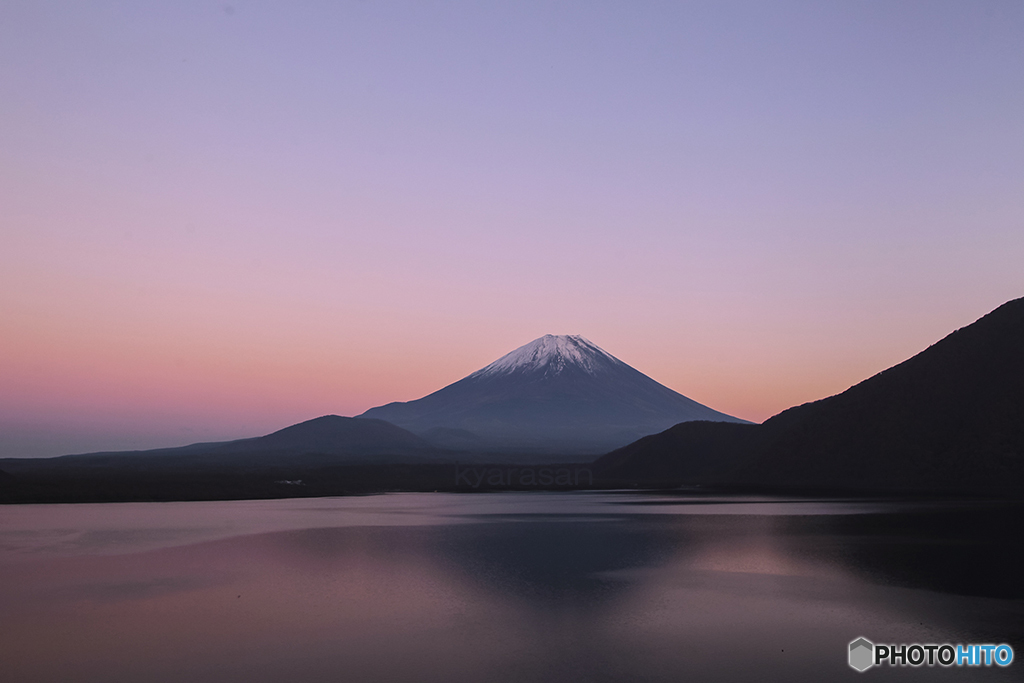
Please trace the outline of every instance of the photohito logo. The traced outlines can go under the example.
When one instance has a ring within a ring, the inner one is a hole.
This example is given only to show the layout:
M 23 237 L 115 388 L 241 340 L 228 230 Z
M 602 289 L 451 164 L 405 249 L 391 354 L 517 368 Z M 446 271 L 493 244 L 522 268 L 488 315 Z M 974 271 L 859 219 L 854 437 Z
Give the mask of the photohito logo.
M 873 665 L 873 652 L 874 644 L 862 637 L 861 637 L 849 643 L 849 665 L 855 669 L 862 672 Z
M 1012 663 L 1014 654 L 1012 647 L 1006 644 L 956 644 L 913 644 L 887 645 L 875 644 L 861 636 L 848 644 L 848 664 L 860 673 L 885 662 L 890 666 L 933 666 L 937 664 L 941 666 L 992 666 L 993 664 L 1004 667 Z

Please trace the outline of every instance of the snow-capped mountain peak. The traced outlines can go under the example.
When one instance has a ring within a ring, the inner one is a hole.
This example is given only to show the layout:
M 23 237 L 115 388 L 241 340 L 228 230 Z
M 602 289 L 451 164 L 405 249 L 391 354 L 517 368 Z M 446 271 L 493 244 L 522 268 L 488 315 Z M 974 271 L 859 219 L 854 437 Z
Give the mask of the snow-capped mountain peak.
M 508 353 L 482 369 L 417 400 L 380 406 L 368 410 L 360 417 L 384 420 L 448 448 L 486 453 L 508 453 L 591 454 L 602 453 L 688 420 L 743 421 L 709 408 L 661 384 L 608 353 L 580 335 L 545 335 Z
M 599 347 L 580 335 L 552 335 L 548 334 L 514 350 L 473 374 L 469 377 L 484 377 L 505 374 L 543 370 L 557 374 L 569 367 L 576 367 L 592 375 L 597 374 L 603 365 L 621 363 Z

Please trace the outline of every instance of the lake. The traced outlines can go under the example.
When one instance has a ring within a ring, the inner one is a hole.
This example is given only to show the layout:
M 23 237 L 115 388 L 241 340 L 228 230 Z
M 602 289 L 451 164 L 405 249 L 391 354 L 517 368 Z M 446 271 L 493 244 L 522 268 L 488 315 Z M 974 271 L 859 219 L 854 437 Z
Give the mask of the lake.
M 1024 644 L 1024 590 L 1021 585 L 1023 509 L 1014 503 L 815 500 L 603 492 L 539 493 L 391 494 L 359 497 L 215 502 L 0 506 L 0 678 L 18 682 L 93 682 L 582 681 L 889 680 L 893 679 L 1022 680 L 1020 660 L 1007 667 L 874 667 L 860 675 L 847 665 L 847 646 L 860 635 L 876 643 L 1009 643 L 1020 658 Z

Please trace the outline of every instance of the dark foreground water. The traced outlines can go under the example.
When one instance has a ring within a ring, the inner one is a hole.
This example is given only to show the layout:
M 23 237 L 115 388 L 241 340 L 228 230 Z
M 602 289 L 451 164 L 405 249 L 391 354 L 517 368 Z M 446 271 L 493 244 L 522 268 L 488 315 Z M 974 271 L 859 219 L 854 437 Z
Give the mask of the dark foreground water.
M 0 679 L 7 681 L 149 682 L 466 681 L 789 681 L 926 679 L 1024 680 L 1024 601 L 1020 507 L 990 503 L 884 503 L 766 500 L 602 493 L 514 493 L 510 494 L 398 494 L 348 498 L 239 502 L 24 506 L 0 506 Z M 1011 643 L 1018 659 L 1008 668 L 873 668 L 860 675 L 846 665 L 847 644 L 859 635 L 879 643 Z

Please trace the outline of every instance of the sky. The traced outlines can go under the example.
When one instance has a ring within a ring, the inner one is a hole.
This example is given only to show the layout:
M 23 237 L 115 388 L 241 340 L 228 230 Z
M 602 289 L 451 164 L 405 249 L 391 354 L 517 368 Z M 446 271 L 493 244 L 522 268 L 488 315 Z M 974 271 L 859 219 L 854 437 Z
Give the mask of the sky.
M 718 410 L 758 422 L 792 405 L 827 397 L 903 360 L 1024 291 L 1024 2 L 721 2 L 62 2 L 5 0 L 0 6 L 0 458 L 163 446 L 258 435 L 322 414 L 355 415 L 382 403 L 420 398 L 543 334 L 580 334 L 660 382 Z

